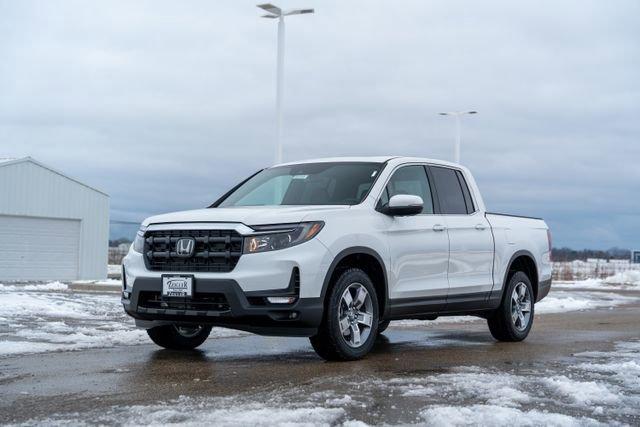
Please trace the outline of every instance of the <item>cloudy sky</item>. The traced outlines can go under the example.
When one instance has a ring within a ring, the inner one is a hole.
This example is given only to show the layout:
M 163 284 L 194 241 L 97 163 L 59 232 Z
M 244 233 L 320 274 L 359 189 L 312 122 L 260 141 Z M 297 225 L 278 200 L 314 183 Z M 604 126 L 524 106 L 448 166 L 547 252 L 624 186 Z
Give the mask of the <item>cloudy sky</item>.
M 480 114 L 464 118 L 462 162 L 473 170 L 490 210 L 545 217 L 553 230 L 555 245 L 579 248 L 640 247 L 640 1 L 600 1 L 348 1 L 281 0 L 281 7 L 314 6 L 317 14 L 291 17 L 287 22 L 285 113 L 285 160 L 341 155 L 414 155 L 451 160 L 455 125 L 450 118 L 438 116 L 438 111 L 476 109 Z M 0 157 L 31 156 L 110 194 L 112 220 L 139 221 L 150 214 L 205 206 L 241 178 L 273 162 L 276 24 L 261 18 L 254 1 L 0 1 Z M 113 237 L 126 232 L 114 227 Z

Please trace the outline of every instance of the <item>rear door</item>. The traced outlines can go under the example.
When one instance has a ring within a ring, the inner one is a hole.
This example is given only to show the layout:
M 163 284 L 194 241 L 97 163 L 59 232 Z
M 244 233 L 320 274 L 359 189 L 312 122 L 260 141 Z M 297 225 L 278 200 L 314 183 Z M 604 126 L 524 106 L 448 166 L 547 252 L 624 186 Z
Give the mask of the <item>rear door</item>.
M 476 207 L 463 174 L 460 170 L 446 167 L 430 166 L 429 173 L 434 182 L 439 203 L 439 207 L 447 227 L 450 247 L 448 267 L 449 296 L 448 301 L 483 299 L 486 293 L 491 291 L 493 284 L 493 267 L 494 245 L 493 238 L 490 226 L 484 215 Z
M 390 272 L 391 276 L 389 293 L 391 299 L 410 298 L 414 300 L 422 297 L 433 300 L 433 304 L 445 302 L 448 289 L 447 273 L 449 244 L 443 216 L 435 214 L 431 187 L 424 165 L 402 165 L 394 171 L 379 199 L 380 206 L 386 204 L 392 196 L 400 194 L 418 195 L 423 199 L 424 207 L 421 214 L 409 216 L 385 216 L 387 238 L 390 251 Z

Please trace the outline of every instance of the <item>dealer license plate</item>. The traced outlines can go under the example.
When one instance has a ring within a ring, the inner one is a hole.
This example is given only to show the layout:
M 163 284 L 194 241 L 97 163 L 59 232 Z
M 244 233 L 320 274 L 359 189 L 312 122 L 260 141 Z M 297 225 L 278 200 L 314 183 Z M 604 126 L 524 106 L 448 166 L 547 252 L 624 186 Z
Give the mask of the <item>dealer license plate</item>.
M 193 277 L 177 276 L 162 276 L 163 286 L 162 295 L 168 297 L 191 297 L 193 294 Z

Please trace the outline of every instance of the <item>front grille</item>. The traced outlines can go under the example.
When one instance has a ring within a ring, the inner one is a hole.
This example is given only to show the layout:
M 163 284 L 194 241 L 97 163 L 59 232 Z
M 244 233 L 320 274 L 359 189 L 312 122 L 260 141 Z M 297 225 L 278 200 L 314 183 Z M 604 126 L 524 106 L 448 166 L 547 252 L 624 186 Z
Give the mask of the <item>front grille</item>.
M 163 299 L 160 292 L 146 291 L 142 291 L 139 296 L 138 303 L 138 307 L 150 309 L 190 310 L 195 311 L 228 311 L 230 307 L 225 295 L 221 293 L 196 293 L 193 298 L 189 299 L 175 298 L 169 298 Z
M 153 271 L 188 272 L 228 272 L 234 269 L 242 253 L 242 236 L 234 230 L 170 230 L 166 231 L 148 231 L 145 235 L 145 242 L 144 246 L 145 260 L 148 269 Z M 194 254 L 190 257 L 179 257 L 176 252 L 176 244 L 179 238 L 195 238 Z

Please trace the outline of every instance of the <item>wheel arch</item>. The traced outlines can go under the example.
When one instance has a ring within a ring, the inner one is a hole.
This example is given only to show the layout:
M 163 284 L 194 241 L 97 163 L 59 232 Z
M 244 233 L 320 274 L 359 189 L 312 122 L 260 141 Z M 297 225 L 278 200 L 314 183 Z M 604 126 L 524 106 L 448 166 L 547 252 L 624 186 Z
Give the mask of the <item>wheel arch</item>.
M 513 254 L 510 260 L 504 275 L 502 290 L 503 297 L 509 280 L 514 273 L 518 271 L 524 272 L 529 278 L 533 287 L 534 297 L 534 301 L 537 300 L 539 285 L 539 277 L 537 265 L 534 257 L 532 253 L 526 250 L 520 250 Z
M 368 247 L 355 246 L 347 248 L 338 253 L 332 262 L 325 276 L 321 294 L 321 299 L 323 302 L 323 306 L 326 306 L 326 300 L 328 296 L 328 292 L 334 280 L 340 272 L 349 267 L 356 267 L 361 269 L 367 273 L 373 282 L 377 293 L 380 316 L 381 320 L 387 317 L 388 307 L 388 283 L 386 266 L 381 256 L 374 250 Z

